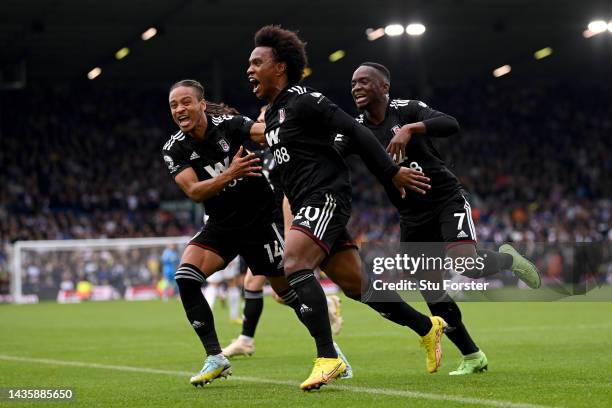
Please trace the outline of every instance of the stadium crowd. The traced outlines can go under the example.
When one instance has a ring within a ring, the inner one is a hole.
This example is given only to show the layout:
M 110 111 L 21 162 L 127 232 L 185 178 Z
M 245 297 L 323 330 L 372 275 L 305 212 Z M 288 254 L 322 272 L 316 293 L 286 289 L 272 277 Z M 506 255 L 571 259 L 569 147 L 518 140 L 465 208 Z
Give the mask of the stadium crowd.
M 612 138 L 612 105 L 605 103 L 607 96 L 597 91 L 589 94 L 589 90 L 571 91 L 558 86 L 551 85 L 547 87 L 520 88 L 513 90 L 490 86 L 477 90 L 469 86 L 439 90 L 430 105 L 458 118 L 462 127 L 461 136 L 440 142 L 440 150 L 471 195 L 472 205 L 478 236 L 481 241 L 591 242 L 612 241 L 612 180 Z M 395 242 L 399 232 L 393 208 L 388 206 L 381 188 L 362 169 L 355 178 L 355 208 L 352 223 L 354 231 L 370 240 L 387 239 Z
M 0 125 L 0 294 L 8 290 L 10 244 L 19 240 L 98 238 L 191 235 L 200 227 L 190 218 L 160 208 L 163 202 L 183 199 L 183 194 L 169 178 L 159 151 L 173 127 L 165 103 L 166 92 L 117 89 L 91 90 L 75 92 L 65 88 L 41 89 L 0 93 L 2 108 Z M 467 85 L 433 89 L 428 104 L 457 118 L 462 126 L 461 135 L 440 141 L 440 148 L 471 195 L 477 232 L 481 241 L 612 242 L 612 154 L 612 105 L 605 90 L 562 87 L 558 85 L 519 87 L 491 83 L 480 88 Z M 360 240 L 397 242 L 399 234 L 396 211 L 388 204 L 384 192 L 359 163 L 353 161 L 354 207 L 350 228 Z M 83 274 L 100 268 L 64 268 L 55 266 L 69 263 L 59 255 L 46 265 L 29 265 L 24 275 L 26 286 L 41 278 L 39 274 L 27 270 L 47 270 L 55 282 L 75 281 Z M 143 271 L 149 261 L 146 255 L 135 268 L 134 277 L 147 274 Z M 255 114 L 257 107 L 250 101 L 245 113 Z M 110 267 L 108 279 L 112 279 L 113 273 Z

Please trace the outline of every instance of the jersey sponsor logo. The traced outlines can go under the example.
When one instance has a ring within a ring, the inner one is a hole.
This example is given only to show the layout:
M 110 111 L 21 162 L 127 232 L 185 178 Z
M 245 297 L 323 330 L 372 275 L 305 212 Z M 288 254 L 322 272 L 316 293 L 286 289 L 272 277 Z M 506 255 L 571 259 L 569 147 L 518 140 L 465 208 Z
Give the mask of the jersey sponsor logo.
M 468 238 L 468 236 L 463 230 L 458 233 L 457 238 Z
M 229 157 L 225 157 L 223 163 L 219 162 L 215 163 L 214 167 L 210 165 L 204 166 L 204 168 L 209 175 L 213 178 L 218 176 L 226 170 L 229 166 Z M 228 187 L 235 187 L 238 181 L 242 180 L 242 178 L 237 179 L 233 179 L 228 185 Z
M 284 108 L 280 108 L 278 112 L 279 112 L 279 124 L 282 124 L 285 120 L 285 112 Z
M 224 153 L 225 153 L 229 152 L 230 148 L 230 146 L 228 142 L 223 138 L 222 138 L 217 142 L 220 147 Z
M 280 128 L 277 128 L 265 133 L 265 135 L 268 145 L 271 147 L 276 144 L 279 143 L 279 134 Z
M 224 158 L 224 163 L 218 162 L 214 164 L 214 168 L 210 165 L 204 166 L 204 168 L 211 177 L 217 177 L 227 169 L 229 165 L 229 157 Z
M 174 164 L 173 160 L 170 156 L 166 155 L 163 156 L 163 157 L 166 164 L 170 172 L 175 172 L 178 168 L 179 166 Z
M 201 157 L 197 154 L 198 153 L 194 151 L 194 153 L 193 151 L 190 157 L 190 160 L 195 160 L 200 158 Z

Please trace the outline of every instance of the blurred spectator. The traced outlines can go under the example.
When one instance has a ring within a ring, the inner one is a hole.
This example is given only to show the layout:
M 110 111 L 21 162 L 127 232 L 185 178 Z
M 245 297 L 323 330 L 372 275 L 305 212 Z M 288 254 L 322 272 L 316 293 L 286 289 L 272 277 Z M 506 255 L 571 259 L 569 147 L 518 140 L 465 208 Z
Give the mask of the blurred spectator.
M 7 292 L 8 256 L 10 243 L 19 240 L 65 239 L 192 235 L 200 226 L 161 208 L 164 201 L 184 200 L 184 195 L 169 178 L 159 151 L 174 127 L 165 106 L 166 90 L 76 89 L 58 87 L 53 89 L 36 88 L 18 92 L 1 93 L 0 140 L 0 291 Z M 612 90 L 567 84 L 527 85 L 505 81 L 476 86 L 472 83 L 434 89 L 428 103 L 457 117 L 462 127 L 461 134 L 445 140 L 436 140 L 441 151 L 471 194 L 478 236 L 481 242 L 523 241 L 540 242 L 612 242 L 612 137 Z M 159 275 L 160 248 L 154 251 L 56 252 L 38 258 L 33 252 L 24 258 L 24 291 L 76 286 L 76 276 L 85 276 L 93 285 L 110 283 L 120 289 L 141 282 L 149 282 Z M 399 226 L 396 211 L 389 204 L 383 190 L 359 162 L 351 163 L 354 188 L 353 215 L 349 227 L 354 236 L 366 241 L 398 242 Z M 552 275 L 560 272 L 552 259 L 548 269 Z

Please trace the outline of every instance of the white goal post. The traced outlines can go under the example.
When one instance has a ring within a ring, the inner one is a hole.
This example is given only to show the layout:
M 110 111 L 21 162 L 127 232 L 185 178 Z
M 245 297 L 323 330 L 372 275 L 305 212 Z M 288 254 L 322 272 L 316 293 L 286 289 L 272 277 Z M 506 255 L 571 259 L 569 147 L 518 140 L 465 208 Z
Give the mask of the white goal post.
M 27 271 L 23 269 L 30 262 L 41 276 L 37 278 L 39 282 L 50 277 L 44 275 L 44 269 L 50 265 L 45 264 L 46 257 L 52 257 L 48 254 L 64 252 L 77 253 L 91 253 L 104 251 L 108 254 L 142 251 L 146 255 L 150 257 L 160 255 L 164 248 L 169 245 L 177 245 L 179 255 L 191 237 L 185 236 L 177 237 L 132 238 L 104 239 L 62 240 L 18 241 L 13 244 L 11 254 L 11 296 L 14 303 L 23 303 L 24 299 L 23 287 L 24 283 L 23 278 Z M 56 270 L 62 268 L 68 269 L 71 265 L 55 265 Z M 55 264 L 67 261 L 56 255 Z M 40 257 L 35 262 L 31 259 L 36 257 Z

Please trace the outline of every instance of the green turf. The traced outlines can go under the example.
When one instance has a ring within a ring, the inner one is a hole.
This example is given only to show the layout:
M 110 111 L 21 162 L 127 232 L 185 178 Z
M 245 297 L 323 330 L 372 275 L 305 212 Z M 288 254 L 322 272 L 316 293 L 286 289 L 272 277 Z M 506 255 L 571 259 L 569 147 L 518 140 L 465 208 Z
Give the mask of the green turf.
M 76 401 L 60 403 L 0 403 L 5 406 L 50 406 L 235 407 L 311 407 L 315 405 L 345 407 L 398 407 L 513 406 L 518 403 L 560 407 L 612 407 L 612 304 L 603 302 L 509 303 L 461 303 L 464 319 L 477 342 L 487 354 L 490 364 L 488 373 L 463 377 L 449 377 L 447 373 L 457 366 L 458 353 L 448 339 L 444 340 L 444 360 L 441 373 L 426 375 L 423 355 L 414 334 L 381 318 L 366 307 L 349 300 L 343 300 L 345 327 L 337 339 L 354 366 L 355 378 L 312 393 L 301 393 L 296 386 L 310 372 L 314 348 L 310 338 L 289 309 L 267 299 L 257 336 L 257 350 L 253 357 L 234 359 L 234 376 L 197 389 L 188 384 L 188 372 L 197 371 L 203 362 L 201 345 L 186 320 L 179 302 L 117 302 L 62 305 L 51 303 L 0 307 L 0 355 L 159 369 L 169 373 L 147 373 L 8 360 L 0 356 L 0 387 L 38 388 L 67 387 L 75 389 Z M 217 307 L 215 313 L 221 341 L 226 344 L 240 329 L 228 323 L 227 310 Z M 292 384 L 261 383 L 241 380 L 237 377 L 284 381 Z M 393 395 L 391 389 L 423 393 Z M 430 399 L 431 395 L 451 398 L 447 401 Z

